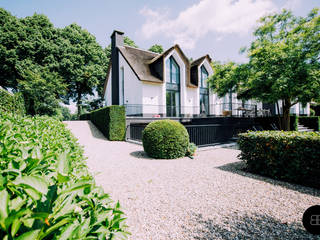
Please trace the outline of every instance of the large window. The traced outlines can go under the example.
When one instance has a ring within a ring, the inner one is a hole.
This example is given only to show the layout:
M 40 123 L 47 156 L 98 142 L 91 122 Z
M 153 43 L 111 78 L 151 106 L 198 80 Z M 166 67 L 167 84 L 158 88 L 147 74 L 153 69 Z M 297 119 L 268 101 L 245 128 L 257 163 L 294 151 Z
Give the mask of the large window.
M 208 73 L 204 66 L 201 66 L 200 71 L 201 69 L 200 80 L 200 113 L 208 115 L 209 113 L 209 92 L 207 83 Z
M 207 83 L 208 73 L 204 66 L 202 64 L 201 69 L 201 80 L 200 87 L 205 88 L 207 88 Z
M 173 116 L 171 117 L 179 116 L 180 114 L 180 68 L 172 56 L 166 61 L 166 98 L 167 116 Z

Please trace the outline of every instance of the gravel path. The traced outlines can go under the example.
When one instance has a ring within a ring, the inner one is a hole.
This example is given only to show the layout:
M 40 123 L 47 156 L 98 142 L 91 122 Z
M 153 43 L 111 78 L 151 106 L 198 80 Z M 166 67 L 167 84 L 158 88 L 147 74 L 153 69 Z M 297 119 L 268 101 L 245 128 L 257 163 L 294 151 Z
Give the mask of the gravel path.
M 195 159 L 184 158 L 176 160 L 156 160 L 148 158 L 144 153 L 142 146 L 132 143 L 107 141 L 95 127 L 89 121 L 75 121 L 66 123 L 85 148 L 85 152 L 88 157 L 88 166 L 93 173 L 97 173 L 96 182 L 104 188 L 106 192 L 111 194 L 112 200 L 119 200 L 127 217 L 127 223 L 130 227 L 131 239 L 152 239 L 156 240 L 169 239 L 309 239 L 320 239 L 307 233 L 301 223 L 303 212 L 309 207 L 320 203 L 320 191 L 314 189 L 276 181 L 241 171 L 243 165 L 237 158 L 238 150 L 219 148 L 211 148 L 197 152 Z

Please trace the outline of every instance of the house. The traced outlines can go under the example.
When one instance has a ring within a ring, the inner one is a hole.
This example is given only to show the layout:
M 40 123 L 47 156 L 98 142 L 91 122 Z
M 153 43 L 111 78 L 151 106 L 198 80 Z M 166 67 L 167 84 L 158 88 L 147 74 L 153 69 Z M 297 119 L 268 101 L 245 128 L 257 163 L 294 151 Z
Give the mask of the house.
M 106 81 L 104 87 L 104 98 L 106 106 L 113 105 L 124 105 L 126 108 L 126 116 L 134 116 L 153 117 L 155 116 L 170 117 L 220 116 L 225 115 L 241 116 L 260 113 L 264 114 L 263 109 L 266 105 L 252 100 L 244 102 L 238 99 L 235 93 L 231 93 L 222 98 L 218 98 L 209 88 L 206 80 L 213 74 L 213 70 L 210 64 L 211 60 L 209 55 L 203 56 L 193 61 L 189 60 L 177 44 L 160 54 L 124 45 L 124 33 L 116 30 L 111 34 L 111 63 L 109 66 Z M 274 112 L 276 111 L 274 105 L 267 108 Z M 296 112 L 302 111 L 295 109 Z

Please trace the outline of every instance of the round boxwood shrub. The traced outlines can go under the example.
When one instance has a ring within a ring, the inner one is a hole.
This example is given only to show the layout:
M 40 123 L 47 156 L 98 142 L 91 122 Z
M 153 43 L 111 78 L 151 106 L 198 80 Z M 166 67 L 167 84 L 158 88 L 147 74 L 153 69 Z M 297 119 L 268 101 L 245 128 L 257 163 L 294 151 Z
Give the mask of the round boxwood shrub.
M 188 149 L 189 143 L 189 136 L 187 131 L 185 127 L 180 123 L 176 121 L 170 120 L 158 120 L 148 124 L 144 130 L 142 134 L 142 139 L 144 150 L 149 156 L 154 158 L 161 159 L 173 159 L 183 157 L 185 156 Z

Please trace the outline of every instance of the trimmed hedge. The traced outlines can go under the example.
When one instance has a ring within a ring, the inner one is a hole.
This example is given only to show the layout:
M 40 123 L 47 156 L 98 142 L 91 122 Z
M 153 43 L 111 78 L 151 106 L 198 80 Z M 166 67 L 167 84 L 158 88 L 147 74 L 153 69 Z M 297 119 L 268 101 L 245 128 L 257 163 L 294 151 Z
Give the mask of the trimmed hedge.
M 161 159 L 173 159 L 183 157 L 185 156 L 188 150 L 189 144 L 189 136 L 187 131 L 185 127 L 180 123 L 176 121 L 170 120 L 157 120 L 149 123 L 143 131 L 142 135 L 142 139 L 144 150 L 149 156 L 154 158 Z
M 311 117 L 304 116 L 300 116 L 299 119 L 299 123 L 305 126 L 314 130 L 315 131 L 320 131 L 320 116 L 309 116 Z
M 83 113 L 85 114 L 81 114 L 79 118 L 81 118 L 78 120 L 90 120 L 90 117 L 91 113 Z
M 113 203 L 108 194 L 104 193 L 102 188 L 97 186 L 88 170 L 82 148 L 70 131 L 66 129 L 65 125 L 56 119 L 48 117 L 26 117 L 5 113 L 0 113 L 0 239 L 36 239 L 40 240 L 59 239 L 124 239 L 128 234 L 127 229 L 119 203 Z
M 112 106 L 105 107 L 94 111 L 90 113 L 90 119 L 95 125 L 109 140 L 116 141 L 123 141 L 125 140 L 126 130 L 126 125 L 125 106 L 114 105 Z
M 0 111 L 5 112 L 21 115 L 24 115 L 25 113 L 25 108 L 24 101 L 23 97 L 21 93 L 12 94 L 8 92 L 0 87 Z
M 276 179 L 280 179 L 294 182 L 303 183 L 309 179 L 320 175 L 320 133 L 314 132 L 302 132 L 290 131 L 286 132 L 282 131 L 262 131 L 260 132 L 250 132 L 239 134 L 238 142 L 241 152 L 239 156 L 247 165 L 249 171 L 263 175 L 269 176 Z

